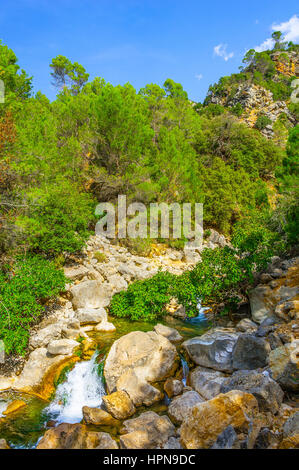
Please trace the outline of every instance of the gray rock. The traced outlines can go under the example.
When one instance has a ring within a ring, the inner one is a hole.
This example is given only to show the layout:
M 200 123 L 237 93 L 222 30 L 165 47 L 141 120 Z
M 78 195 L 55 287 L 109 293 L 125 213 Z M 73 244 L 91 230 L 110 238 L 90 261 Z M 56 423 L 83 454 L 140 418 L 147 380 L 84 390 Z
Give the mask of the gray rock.
M 176 424 L 182 424 L 183 420 L 187 418 L 191 412 L 192 408 L 197 404 L 203 402 L 204 400 L 197 392 L 193 391 L 187 391 L 181 395 L 176 397 L 172 400 L 168 409 L 168 414 L 172 420 Z
M 233 449 L 240 448 L 240 443 L 239 445 L 238 437 L 234 429 L 230 424 L 217 438 L 216 442 L 212 445 L 211 449 Z
M 261 373 L 250 370 L 243 370 L 236 372 L 229 378 L 224 381 L 221 387 L 221 393 L 226 393 L 232 390 L 239 390 L 253 394 L 258 401 L 260 410 L 269 411 L 275 414 L 279 411 L 284 395 L 283 391 L 277 382 L 270 378 L 268 372 Z
M 154 330 L 156 333 L 161 335 L 165 337 L 171 342 L 177 342 L 182 341 L 183 338 L 182 337 L 178 332 L 177 330 L 161 324 L 157 324 L 154 328 Z
M 247 318 L 243 318 L 236 326 L 236 330 L 242 332 L 246 332 L 250 333 L 256 331 L 258 327 L 256 323 L 251 320 Z
M 67 355 L 72 354 L 73 350 L 79 346 L 78 342 L 71 339 L 62 339 L 58 340 L 54 340 L 49 343 L 47 350 L 49 354 L 54 355 Z
M 186 351 L 195 364 L 221 371 L 232 372 L 233 368 L 232 363 L 232 353 L 239 336 L 233 329 L 225 328 L 214 328 L 200 337 L 195 337 L 184 342 L 182 346 Z
M 255 322 L 260 323 L 269 316 L 273 313 L 273 308 L 270 302 L 266 300 L 271 296 L 269 294 L 271 290 L 269 286 L 262 285 L 258 285 L 257 287 L 252 290 L 249 294 L 249 298 L 251 310 L 252 317 Z
M 183 449 L 178 439 L 174 437 L 170 437 L 167 442 L 163 445 L 163 449 Z
M 89 271 L 85 266 L 81 265 L 77 266 L 67 267 L 64 268 L 64 273 L 67 278 L 74 281 L 75 280 L 79 280 L 83 279 L 84 276 L 88 275 Z
M 79 324 L 93 323 L 97 324 L 102 322 L 103 321 L 107 321 L 107 313 L 105 309 L 103 308 L 94 309 L 92 308 L 81 308 L 76 311 L 76 319 L 81 323 Z
M 235 345 L 233 352 L 232 364 L 234 369 L 246 370 L 250 370 L 265 367 L 268 362 L 268 357 L 270 350 L 270 346 L 264 339 L 255 337 L 255 336 L 247 334 L 241 334 L 238 339 Z
M 71 287 L 70 291 L 72 296 L 72 303 L 75 310 L 80 309 L 84 309 L 88 308 L 97 309 L 109 305 L 110 298 L 107 292 L 107 287 L 99 281 L 95 280 L 87 280 L 89 281 L 84 281 L 72 287 Z
M 191 372 L 190 377 L 190 384 L 192 388 L 198 392 L 201 396 L 207 400 L 209 400 L 219 394 L 222 385 L 226 378 L 224 374 L 218 371 L 216 371 L 199 366 Z
M 285 423 L 283 429 L 283 435 L 285 438 L 295 436 L 293 435 L 299 434 L 299 411 L 296 411 Z
M 55 323 L 39 330 L 35 335 L 30 338 L 30 345 L 33 349 L 41 347 L 46 347 L 49 343 L 52 340 L 57 339 L 61 337 L 62 326 L 56 323 Z
M 299 340 L 296 340 L 291 343 L 285 344 L 285 345 L 275 349 L 270 353 L 269 358 L 269 368 L 272 378 L 278 382 L 284 390 L 292 391 L 295 392 L 299 391 Z

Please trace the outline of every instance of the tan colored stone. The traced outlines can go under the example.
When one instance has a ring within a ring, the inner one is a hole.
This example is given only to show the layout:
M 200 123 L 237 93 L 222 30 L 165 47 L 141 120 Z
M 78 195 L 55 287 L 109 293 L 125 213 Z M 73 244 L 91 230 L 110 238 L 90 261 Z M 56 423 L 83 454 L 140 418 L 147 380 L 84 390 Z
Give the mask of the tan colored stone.
M 2 414 L 6 416 L 26 406 L 27 405 L 25 401 L 21 400 L 15 400 L 9 404 L 6 409 Z
M 83 412 L 83 418 L 85 423 L 88 424 L 98 425 L 117 426 L 119 425 L 119 421 L 114 418 L 107 412 L 99 408 L 93 408 L 86 406 L 84 406 L 82 410 Z
M 222 432 L 230 425 L 237 429 L 247 429 L 250 421 L 258 412 L 258 404 L 256 398 L 251 394 L 239 391 L 232 391 L 225 394 L 221 394 L 211 400 L 198 404 L 193 407 L 191 415 L 184 421 L 181 427 L 181 441 L 183 446 L 188 449 L 208 448 L 214 443 L 221 432 Z
M 136 410 L 128 394 L 124 391 L 118 391 L 113 393 L 102 398 L 104 406 L 109 413 L 116 419 L 124 419 L 134 414 Z

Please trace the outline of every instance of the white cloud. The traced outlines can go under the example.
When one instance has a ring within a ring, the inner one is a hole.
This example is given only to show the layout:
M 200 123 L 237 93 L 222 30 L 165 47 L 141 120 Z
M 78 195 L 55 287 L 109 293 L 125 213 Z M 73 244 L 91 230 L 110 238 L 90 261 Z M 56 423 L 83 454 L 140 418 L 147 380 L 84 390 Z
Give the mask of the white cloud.
M 222 44 L 222 43 L 214 47 L 214 55 L 216 55 L 223 58 L 226 62 L 234 56 L 234 53 L 232 52 L 228 53 L 227 50 L 227 44 Z
M 282 31 L 284 38 L 284 40 L 288 42 L 291 41 L 295 43 L 299 43 L 299 18 L 297 15 L 293 15 L 288 21 L 277 23 L 272 24 L 271 29 L 273 31 Z M 260 45 L 255 47 L 256 52 L 261 52 L 265 50 L 270 49 L 274 46 L 274 42 L 272 38 L 268 38 Z
M 198 78 L 196 79 L 200 80 L 204 77 L 203 76 L 202 74 L 198 74 L 194 76 L 196 77 L 194 78 Z

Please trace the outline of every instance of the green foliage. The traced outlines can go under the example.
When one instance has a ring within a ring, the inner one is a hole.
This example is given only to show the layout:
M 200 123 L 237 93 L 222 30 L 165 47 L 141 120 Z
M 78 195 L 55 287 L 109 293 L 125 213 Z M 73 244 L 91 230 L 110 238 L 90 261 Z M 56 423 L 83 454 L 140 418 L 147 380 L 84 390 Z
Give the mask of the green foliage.
M 61 88 L 65 90 L 68 85 L 71 87 L 71 91 L 74 95 L 78 94 L 80 90 L 88 80 L 89 76 L 86 72 L 83 66 L 77 62 L 71 63 L 71 61 L 64 56 L 58 55 L 56 58 L 52 59 L 50 66 L 53 71 L 51 75 L 53 79 L 53 83 L 56 87 Z
M 99 251 L 98 251 L 94 253 L 93 256 L 98 262 L 102 263 L 107 261 L 107 258 L 105 254 Z
M 255 126 L 258 130 L 262 130 L 265 129 L 267 125 L 271 125 L 272 123 L 271 119 L 267 116 L 264 114 L 260 114 L 257 119 L 255 125 Z
M 41 303 L 51 298 L 56 296 L 59 292 L 63 291 L 66 280 L 62 271 L 57 270 L 54 264 L 38 256 L 23 258 L 18 259 L 12 267 L 0 272 L 0 337 L 4 342 L 6 354 L 24 354 L 28 341 L 30 328 L 39 320 L 44 311 L 44 307 Z

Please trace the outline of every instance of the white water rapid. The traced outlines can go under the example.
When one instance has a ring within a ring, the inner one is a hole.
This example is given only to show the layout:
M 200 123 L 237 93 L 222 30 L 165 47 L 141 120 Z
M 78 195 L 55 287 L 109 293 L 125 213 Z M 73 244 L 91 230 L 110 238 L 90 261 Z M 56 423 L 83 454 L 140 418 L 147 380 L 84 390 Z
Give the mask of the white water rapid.
M 105 395 L 105 391 L 102 379 L 98 373 L 98 365 L 96 361 L 97 354 L 95 353 L 89 361 L 78 362 L 72 370 L 68 374 L 66 381 L 58 386 L 56 391 L 55 398 L 45 410 L 50 419 L 54 419 L 57 423 L 77 423 L 81 421 L 83 417 L 82 410 L 83 406 L 97 407 L 101 404 L 103 395 Z

